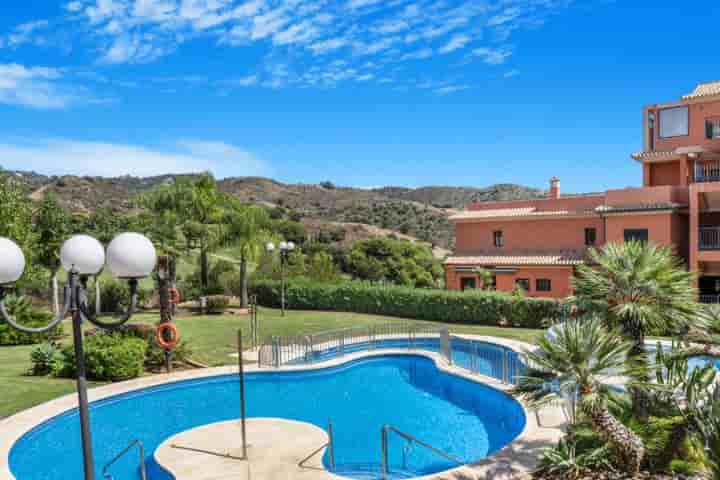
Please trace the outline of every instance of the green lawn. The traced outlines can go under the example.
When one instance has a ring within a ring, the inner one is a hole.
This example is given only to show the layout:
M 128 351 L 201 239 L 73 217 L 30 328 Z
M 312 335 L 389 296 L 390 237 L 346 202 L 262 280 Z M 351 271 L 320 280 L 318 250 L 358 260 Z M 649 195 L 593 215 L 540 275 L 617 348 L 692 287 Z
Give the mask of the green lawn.
M 0 418 L 76 390 L 74 380 L 34 377 L 27 374 L 30 367 L 29 356 L 32 346 L 0 347 L 0 390 L 2 394 L 0 401 Z M 214 366 L 235 363 L 230 354 L 236 352 L 236 340 L 238 327 L 242 329 L 244 334 L 249 334 L 249 323 L 247 315 L 198 316 L 178 316 L 177 322 L 181 337 L 189 341 L 193 350 L 193 358 L 204 364 Z M 279 310 L 260 308 L 259 313 L 261 337 L 266 338 L 273 335 L 289 335 L 301 333 L 309 333 L 353 326 L 362 326 L 402 320 L 396 318 L 352 313 L 307 311 L 289 311 L 285 317 L 281 316 Z M 467 325 L 450 325 L 451 331 L 457 333 L 470 333 L 495 336 L 531 342 L 538 336 L 539 330 Z M 135 316 L 133 322 L 155 323 L 158 319 L 158 313 L 148 313 Z M 62 342 L 70 342 L 71 325 L 66 324 L 65 331 L 67 335 Z

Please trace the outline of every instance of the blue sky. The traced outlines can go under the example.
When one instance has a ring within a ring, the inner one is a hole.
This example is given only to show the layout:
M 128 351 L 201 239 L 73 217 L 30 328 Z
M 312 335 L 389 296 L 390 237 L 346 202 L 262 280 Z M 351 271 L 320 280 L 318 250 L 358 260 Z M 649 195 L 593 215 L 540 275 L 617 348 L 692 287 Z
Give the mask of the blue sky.
M 325 180 L 351 186 L 408 185 L 486 185 L 507 181 L 545 188 L 550 175 L 560 176 L 564 191 L 593 191 L 639 184 L 642 170 L 628 155 L 640 148 L 642 104 L 673 100 L 692 90 L 697 82 L 719 80 L 716 30 L 720 4 L 711 1 L 581 0 L 72 0 L 4 2 L 0 35 L 0 166 L 55 174 L 134 175 L 210 170 L 218 176 L 266 175 L 283 181 L 313 183 Z

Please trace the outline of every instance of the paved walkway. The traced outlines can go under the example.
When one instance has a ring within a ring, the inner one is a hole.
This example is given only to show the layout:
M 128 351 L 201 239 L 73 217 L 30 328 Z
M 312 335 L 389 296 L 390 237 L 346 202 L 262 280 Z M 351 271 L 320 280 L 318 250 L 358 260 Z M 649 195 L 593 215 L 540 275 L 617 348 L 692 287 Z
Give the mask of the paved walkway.
M 163 442 L 154 453 L 159 464 L 174 476 L 176 480 L 237 480 L 334 479 L 341 478 L 324 471 L 322 459 L 328 439 L 326 431 L 307 423 L 275 418 L 253 418 L 246 421 L 246 430 L 249 443 L 247 460 L 242 459 L 241 429 L 239 421 L 232 421 L 210 424 L 180 433 Z

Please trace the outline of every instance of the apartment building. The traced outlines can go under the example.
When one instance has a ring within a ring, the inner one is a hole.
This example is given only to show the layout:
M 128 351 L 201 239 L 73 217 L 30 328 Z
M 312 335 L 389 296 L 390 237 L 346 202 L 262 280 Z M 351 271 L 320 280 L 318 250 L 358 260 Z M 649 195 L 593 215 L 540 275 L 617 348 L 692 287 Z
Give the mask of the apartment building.
M 447 289 L 461 290 L 481 287 L 477 268 L 489 270 L 493 275 L 492 288 L 508 292 L 520 285 L 530 296 L 563 297 L 571 293 L 571 279 L 578 265 L 587 261 L 587 249 L 611 242 L 621 242 L 633 239 L 671 245 L 691 270 L 699 272 L 699 285 L 702 301 L 717 302 L 720 297 L 720 82 L 699 84 L 693 92 L 674 102 L 648 105 L 643 108 L 643 151 L 631 154 L 631 158 L 640 164 L 643 174 L 643 187 L 620 189 L 585 195 L 561 195 L 560 179 L 552 177 L 546 198 L 531 200 L 475 203 L 450 218 L 455 225 L 456 251 L 444 261 Z

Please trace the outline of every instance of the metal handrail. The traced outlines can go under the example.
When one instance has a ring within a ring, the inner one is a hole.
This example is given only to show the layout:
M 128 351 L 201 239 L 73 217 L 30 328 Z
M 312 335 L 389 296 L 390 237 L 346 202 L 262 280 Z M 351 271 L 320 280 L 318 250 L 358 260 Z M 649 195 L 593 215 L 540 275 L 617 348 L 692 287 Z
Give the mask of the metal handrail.
M 335 470 L 334 440 L 332 421 L 328 421 L 328 441 L 319 447 L 298 463 L 298 467 L 304 468 L 307 461 L 308 461 L 325 448 L 327 447 L 328 451 L 329 463 L 329 469 L 331 472 Z
M 127 446 L 103 467 L 102 474 L 106 480 L 112 480 L 113 477 L 108 472 L 109 468 L 114 464 L 134 447 L 137 445 L 139 449 L 140 469 L 140 476 L 141 480 L 147 480 L 147 475 L 145 463 L 145 451 L 142 442 L 138 439 L 136 439 Z
M 389 472 L 388 453 L 388 433 L 392 432 L 400 436 L 410 443 L 415 443 L 430 450 L 446 459 L 463 466 L 465 462 L 417 438 L 390 425 L 385 425 L 381 428 L 382 478 L 386 479 Z

